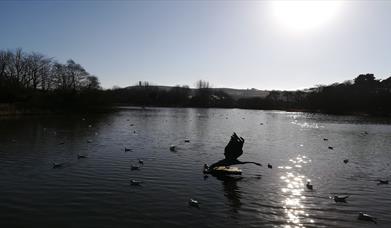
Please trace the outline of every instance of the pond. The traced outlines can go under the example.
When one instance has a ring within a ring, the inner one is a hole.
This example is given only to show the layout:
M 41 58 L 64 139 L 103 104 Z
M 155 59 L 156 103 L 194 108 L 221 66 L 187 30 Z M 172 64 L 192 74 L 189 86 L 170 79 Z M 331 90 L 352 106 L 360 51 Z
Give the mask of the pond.
M 359 212 L 371 214 L 378 219 L 377 227 L 388 227 L 391 222 L 391 188 L 388 184 L 378 185 L 378 179 L 390 180 L 391 144 L 391 126 L 389 120 L 350 116 L 339 116 L 291 112 L 226 109 L 148 108 L 122 107 L 118 112 L 90 115 L 59 115 L 4 117 L 0 119 L 0 227 L 233 227 L 373 227 L 373 223 L 356 219 Z M 224 158 L 224 149 L 233 131 L 245 139 L 244 152 L 240 159 L 244 161 L 256 161 L 262 163 L 262 167 L 249 164 L 240 166 L 243 172 L 241 176 L 223 177 L 203 176 L 202 166 Z M 349 195 L 346 203 L 333 201 L 333 195 Z M 200 203 L 199 208 L 188 205 L 190 197 Z M 143 182 L 140 186 L 130 184 L 131 179 Z M 307 180 L 313 184 L 313 191 L 306 188 Z M 131 165 L 140 166 L 140 170 L 131 170 Z M 53 169 L 53 162 L 62 166 Z M 175 145 L 175 151 L 170 150 L 170 145 Z M 272 169 L 267 167 L 268 162 L 272 165 Z M 139 165 L 139 158 L 145 163 Z M 78 155 L 88 156 L 81 159 Z

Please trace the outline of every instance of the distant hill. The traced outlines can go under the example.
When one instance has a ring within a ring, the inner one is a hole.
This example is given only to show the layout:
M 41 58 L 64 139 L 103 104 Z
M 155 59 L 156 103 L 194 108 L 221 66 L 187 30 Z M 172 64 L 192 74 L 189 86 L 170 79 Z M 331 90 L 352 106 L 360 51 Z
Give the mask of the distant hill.
M 250 98 L 254 97 L 265 98 L 270 94 L 270 91 L 262 90 L 258 90 L 253 88 L 251 89 L 242 89 L 224 88 L 210 88 L 213 90 L 219 90 L 224 92 L 231 96 L 232 98 L 236 100 L 242 98 Z M 163 90 L 167 91 L 175 87 L 171 86 L 160 86 L 152 85 L 150 86 L 155 87 L 161 90 Z M 195 88 L 190 88 L 191 92 L 194 94 L 196 90 Z M 128 86 L 130 87 L 125 87 L 129 89 L 138 86 Z
M 216 88 L 216 90 L 221 90 L 228 94 L 229 95 L 234 99 L 244 98 L 257 97 L 263 98 L 267 97 L 270 93 L 269 91 L 253 89 L 241 89 L 223 88 Z

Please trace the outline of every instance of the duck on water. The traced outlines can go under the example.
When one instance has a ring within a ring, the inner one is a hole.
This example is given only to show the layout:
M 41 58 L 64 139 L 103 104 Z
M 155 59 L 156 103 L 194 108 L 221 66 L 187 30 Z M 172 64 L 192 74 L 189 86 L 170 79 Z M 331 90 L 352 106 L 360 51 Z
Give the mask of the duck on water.
M 234 132 L 230 140 L 225 148 L 224 154 L 225 158 L 209 166 L 206 164 L 204 164 L 204 173 L 217 174 L 241 174 L 241 170 L 239 168 L 235 167 L 230 167 L 233 165 L 250 164 L 254 164 L 258 166 L 262 166 L 260 163 L 247 161 L 239 161 L 238 159 L 243 153 L 243 149 L 244 140 L 242 137 L 238 137 L 236 133 Z

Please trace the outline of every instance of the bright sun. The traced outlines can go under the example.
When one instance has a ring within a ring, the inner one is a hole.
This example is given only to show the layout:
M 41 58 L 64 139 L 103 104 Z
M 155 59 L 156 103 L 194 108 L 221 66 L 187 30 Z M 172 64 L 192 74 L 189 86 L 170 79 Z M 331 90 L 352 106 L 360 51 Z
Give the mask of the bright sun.
M 297 31 L 305 31 L 318 28 L 324 25 L 333 20 L 336 16 L 342 5 L 342 1 L 312 1 L 309 0 L 305 1 L 274 1 L 271 3 L 273 16 L 274 16 L 279 24 L 290 29 Z

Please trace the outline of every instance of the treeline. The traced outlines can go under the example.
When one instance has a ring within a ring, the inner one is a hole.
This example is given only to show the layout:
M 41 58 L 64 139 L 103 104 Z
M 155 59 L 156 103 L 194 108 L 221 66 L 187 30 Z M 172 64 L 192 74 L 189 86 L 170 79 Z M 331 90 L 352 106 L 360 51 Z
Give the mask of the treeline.
M 98 105 L 105 103 L 100 99 L 102 94 L 99 81 L 97 77 L 88 73 L 81 65 L 70 59 L 65 63 L 60 63 L 51 58 L 36 52 L 27 53 L 20 49 L 14 50 L 0 50 L 0 103 L 16 104 L 20 108 L 51 108 L 55 109 L 76 108 Z
M 306 111 L 339 114 L 362 114 L 385 115 L 391 115 L 391 77 L 384 80 L 376 79 L 373 74 L 361 74 L 353 80 L 326 86 L 320 86 L 302 91 L 270 91 L 266 97 L 257 97 L 233 99 L 230 95 L 221 90 L 210 88 L 209 83 L 204 81 L 198 81 L 196 89 L 191 89 L 186 86 L 178 86 L 168 89 L 157 86 L 152 86 L 147 82 L 141 82 L 137 85 L 128 88 L 108 90 L 111 100 L 123 104 L 127 104 L 143 106 L 166 106 L 189 107 L 208 107 L 276 110 Z
M 342 114 L 362 113 L 380 115 L 391 115 L 391 77 L 384 80 L 376 79 L 373 74 L 361 74 L 351 81 L 313 88 L 301 91 L 270 91 L 266 97 L 257 97 L 233 99 L 225 90 L 213 89 L 207 81 L 200 80 L 196 84 L 196 89 L 192 89 L 187 86 L 177 86 L 173 87 L 155 86 L 147 82 L 140 82 L 136 85 L 124 88 L 116 88 L 104 90 L 100 87 L 99 79 L 95 76 L 88 73 L 81 65 L 70 59 L 65 63 L 61 63 L 51 58 L 36 52 L 26 53 L 20 49 L 12 50 L 0 50 L 0 114 L 2 106 L 9 104 L 20 109 L 59 110 L 67 109 L 74 111 L 96 108 L 104 108 L 119 105 L 182 107 L 206 107 L 260 109 L 269 110 L 273 109 L 280 110 L 296 110 Z
M 262 109 L 295 110 L 340 114 L 354 114 L 391 115 L 391 77 L 384 80 L 376 79 L 373 74 L 361 74 L 354 79 L 340 83 L 336 83 L 326 86 L 320 86 L 303 91 L 271 91 L 269 95 L 265 98 L 249 98 L 239 99 L 236 104 L 240 108 Z
M 178 107 L 214 107 L 227 108 L 234 107 L 235 101 L 226 93 L 220 90 L 211 89 L 208 82 L 200 80 L 196 83 L 197 89 L 192 89 L 187 86 L 164 87 L 158 86 L 154 86 L 147 82 L 139 82 L 137 85 L 125 88 L 118 88 L 110 90 L 106 90 L 106 94 L 111 100 L 117 104 L 143 106 L 155 106 Z
M 312 90 L 312 91 L 305 100 L 305 106 L 312 110 L 319 110 L 323 112 L 335 113 L 339 113 L 343 114 L 348 113 L 365 113 L 377 115 L 391 115 L 391 77 L 384 80 L 376 79 L 373 74 L 361 74 L 352 81 L 347 81 L 343 83 L 337 83 L 327 86 L 321 86 Z

